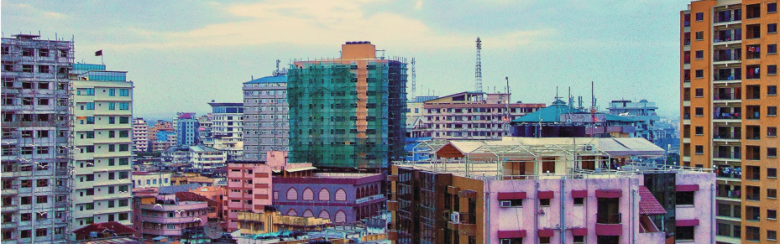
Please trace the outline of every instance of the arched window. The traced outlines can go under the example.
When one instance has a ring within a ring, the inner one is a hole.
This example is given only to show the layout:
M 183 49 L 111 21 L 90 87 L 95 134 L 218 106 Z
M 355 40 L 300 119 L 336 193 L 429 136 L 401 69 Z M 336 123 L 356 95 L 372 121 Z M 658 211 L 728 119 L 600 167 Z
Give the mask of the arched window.
M 290 209 L 287 213 L 286 215 L 291 216 L 298 216 L 298 214 L 296 210 L 294 209 Z
M 324 188 L 319 192 L 318 199 L 321 201 L 329 201 L 330 199 L 330 192 L 325 188 Z
M 338 189 L 335 194 L 335 201 L 346 201 L 347 195 L 345 190 L 343 189 Z
M 303 194 L 302 199 L 306 201 L 313 201 L 314 198 L 313 193 L 314 195 L 313 191 L 309 188 L 306 188 L 303 192 Z
M 323 210 L 319 213 L 318 217 L 322 219 L 326 219 L 330 220 L 330 215 L 328 211 L 324 210 Z
M 378 193 L 378 188 L 375 184 L 373 187 L 372 185 L 372 195 L 377 195 Z
M 294 188 L 290 188 L 287 192 L 286 200 L 296 200 L 298 199 L 297 190 Z
M 340 210 L 335 214 L 335 218 L 334 222 L 337 223 L 342 223 L 346 222 L 346 215 L 344 211 Z
M 312 217 L 314 216 L 312 211 L 307 209 L 308 210 L 305 210 L 302 216 L 305 217 Z
M 362 196 L 361 192 L 361 188 L 357 188 L 359 189 L 356 189 L 355 195 L 357 199 L 361 198 Z

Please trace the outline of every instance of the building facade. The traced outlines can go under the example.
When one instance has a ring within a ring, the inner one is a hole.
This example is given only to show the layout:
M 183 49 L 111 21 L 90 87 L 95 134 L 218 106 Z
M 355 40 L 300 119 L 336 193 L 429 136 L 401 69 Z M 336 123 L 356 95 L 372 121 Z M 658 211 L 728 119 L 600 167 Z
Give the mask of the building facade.
M 510 127 L 511 121 L 546 106 L 542 104 L 510 103 L 510 94 L 490 94 L 478 92 L 462 92 L 422 102 L 421 115 L 421 127 L 412 133 L 421 137 L 430 137 L 434 139 L 459 140 L 475 140 L 498 139 L 511 134 Z
M 133 122 L 133 138 L 134 146 L 133 150 L 137 153 L 140 152 L 144 152 L 148 151 L 149 139 L 149 131 L 148 124 L 141 118 L 135 118 Z
M 780 38 L 777 33 L 778 18 L 777 1 L 746 0 L 742 1 L 705 0 L 691 2 L 686 10 L 680 11 L 680 43 L 681 141 L 681 164 L 685 165 L 717 168 L 719 172 L 718 179 L 718 213 L 717 234 L 719 243 L 739 243 L 744 242 L 775 243 L 780 226 L 776 218 L 780 203 L 777 197 L 777 190 L 780 186 L 776 173 L 780 165 L 777 156 L 777 149 L 780 144 L 777 134 L 778 125 L 777 108 L 780 104 L 777 93 L 778 80 L 777 69 L 779 61 L 777 48 Z
M 137 171 L 132 173 L 132 183 L 133 188 L 141 188 L 156 187 L 171 186 L 172 184 L 171 178 L 173 173 L 167 172 L 149 172 Z
M 73 229 L 68 229 L 68 221 L 71 217 L 69 205 L 69 183 L 67 142 L 70 128 L 68 124 L 68 96 L 69 88 L 68 71 L 73 61 L 74 43 L 70 41 L 50 40 L 43 40 L 37 35 L 19 35 L 2 39 L 2 143 L 2 231 L 3 241 L 15 241 L 19 243 L 57 243 L 65 241 Z
M 252 161 L 262 161 L 266 160 L 266 152 L 271 151 L 287 151 L 289 140 L 289 125 L 288 118 L 289 108 L 287 100 L 287 78 L 286 73 L 276 73 L 276 76 L 270 76 L 252 80 L 244 83 L 243 87 L 244 97 L 244 124 L 243 128 L 244 134 L 244 159 Z
M 131 135 L 133 128 L 132 120 L 133 112 L 133 82 L 126 79 L 126 71 L 107 71 L 105 65 L 87 64 L 72 64 L 70 107 L 71 118 L 70 145 L 73 149 L 71 154 L 73 187 L 71 195 L 73 208 L 72 228 L 80 228 L 94 223 L 117 222 L 128 226 L 132 225 L 130 201 L 132 197 L 131 186 L 131 169 L 133 143 Z
M 642 137 L 655 144 L 661 146 L 660 139 L 663 138 L 663 131 L 661 127 L 656 125 L 661 121 L 660 116 L 656 113 L 657 107 L 654 102 L 650 102 L 644 99 L 643 99 L 638 102 L 633 102 L 630 100 L 612 100 L 608 108 L 609 114 L 629 118 L 636 121 L 635 132 L 633 137 Z
M 711 171 L 700 169 L 671 168 L 629 160 L 639 157 L 663 156 L 664 150 L 641 138 L 520 138 L 504 137 L 503 141 L 451 141 L 436 151 L 437 159 L 393 165 L 389 179 L 393 190 L 387 206 L 394 216 L 387 237 L 399 243 L 669 243 L 679 242 L 714 243 L 714 186 L 715 176 Z
M 198 130 L 199 127 L 198 120 L 195 116 L 195 113 L 180 113 L 176 118 L 174 130 L 176 131 L 176 138 L 177 144 L 175 145 L 182 146 L 182 145 L 189 146 L 196 145 L 199 143 Z
M 240 159 L 243 155 L 244 144 L 243 140 L 244 114 L 244 105 L 241 103 L 215 103 L 213 102 L 208 104 L 212 107 L 212 112 L 210 116 L 211 120 L 211 139 L 213 142 L 213 148 L 226 152 L 229 159 Z
M 145 194 L 135 197 L 133 202 L 134 216 L 133 227 L 137 231 L 136 236 L 148 240 L 159 237 L 164 237 L 173 242 L 180 241 L 183 243 L 200 243 L 211 240 L 207 238 L 194 238 L 186 233 L 197 232 L 192 230 L 201 228 L 207 224 L 209 207 L 207 201 L 193 201 L 179 200 L 176 194 L 167 194 L 163 195 L 149 194 Z
M 348 42 L 342 46 L 341 58 L 310 61 L 299 61 L 290 66 L 288 73 L 288 100 L 290 108 L 290 162 L 310 162 L 315 166 L 321 168 L 352 169 L 377 169 L 387 168 L 390 160 L 402 160 L 405 156 L 405 125 L 407 68 L 403 59 L 393 60 L 376 57 L 376 47 L 368 42 Z

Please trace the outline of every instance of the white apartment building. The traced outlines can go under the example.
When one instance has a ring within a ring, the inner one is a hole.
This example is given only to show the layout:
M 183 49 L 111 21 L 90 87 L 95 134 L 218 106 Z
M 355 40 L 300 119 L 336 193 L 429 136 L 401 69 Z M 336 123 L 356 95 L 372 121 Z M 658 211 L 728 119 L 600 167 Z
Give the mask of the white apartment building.
M 71 117 L 70 146 L 73 150 L 70 156 L 73 167 L 71 172 L 72 186 L 71 200 L 72 208 L 71 230 L 76 230 L 92 223 L 117 222 L 128 226 L 132 226 L 131 189 L 131 163 L 133 141 L 131 135 L 133 129 L 132 120 L 133 82 L 126 80 L 126 71 L 107 71 L 105 65 L 83 64 L 73 64 L 71 72 L 70 113 Z
M 166 186 L 171 186 L 172 182 L 171 183 L 171 178 L 172 172 L 146 172 L 138 171 L 132 173 L 133 184 L 133 188 L 159 187 Z
M 215 149 L 226 152 L 229 158 L 234 159 L 242 158 L 244 147 L 243 136 L 244 110 L 243 103 L 220 103 L 212 102 L 208 104 L 212 107 L 210 131 L 212 146 Z
M 148 142 L 149 140 L 148 135 L 149 131 L 148 128 L 148 124 L 141 118 L 135 118 L 133 122 L 133 132 L 134 152 L 146 152 L 148 148 Z

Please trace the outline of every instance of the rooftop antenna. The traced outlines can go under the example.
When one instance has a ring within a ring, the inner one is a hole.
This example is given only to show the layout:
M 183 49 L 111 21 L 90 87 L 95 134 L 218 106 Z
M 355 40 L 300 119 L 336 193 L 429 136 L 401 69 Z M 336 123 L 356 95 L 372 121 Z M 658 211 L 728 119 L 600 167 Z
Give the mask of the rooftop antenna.
M 476 92 L 482 92 L 482 82 L 481 61 L 481 41 L 479 37 L 478 37 L 476 41 L 477 52 L 476 53 L 475 77 L 475 86 Z

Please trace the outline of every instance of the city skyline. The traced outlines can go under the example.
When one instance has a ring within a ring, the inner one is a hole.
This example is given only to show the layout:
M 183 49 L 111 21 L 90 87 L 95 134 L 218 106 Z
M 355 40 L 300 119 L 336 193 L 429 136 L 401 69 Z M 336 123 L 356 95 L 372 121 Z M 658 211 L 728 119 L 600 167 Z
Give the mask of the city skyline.
M 330 47 L 350 41 L 371 41 L 386 50 L 385 57 L 417 58 L 417 95 L 445 95 L 473 89 L 476 37 L 483 39 L 482 60 L 484 91 L 504 90 L 504 77 L 509 77 L 514 100 L 530 103 L 551 103 L 558 87 L 560 96 L 565 96 L 570 85 L 575 96 L 589 97 L 589 81 L 595 81 L 598 104 L 603 110 L 612 99 L 647 99 L 658 104 L 662 116 L 679 115 L 678 94 L 667 92 L 677 88 L 672 77 L 679 77 L 679 70 L 669 60 L 679 57 L 679 36 L 675 19 L 688 2 L 682 1 L 648 2 L 644 4 L 620 2 L 602 2 L 541 4 L 530 2 L 510 3 L 501 1 L 453 3 L 368 1 L 353 3 L 343 1 L 285 3 L 277 1 L 223 4 L 207 2 L 86 3 L 72 4 L 54 2 L 4 1 L 2 5 L 3 37 L 39 30 L 42 38 L 76 39 L 76 62 L 97 63 L 102 61 L 93 52 L 102 49 L 105 62 L 132 72 L 127 77 L 135 82 L 138 102 L 133 113 L 140 117 L 167 118 L 173 115 L 170 111 L 208 112 L 208 101 L 239 102 L 242 82 L 270 75 L 277 59 L 282 60 L 282 68 L 295 59 L 336 58 L 340 55 Z M 560 13 L 583 13 L 560 18 Z M 98 16 L 106 22 L 92 22 Z

